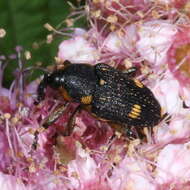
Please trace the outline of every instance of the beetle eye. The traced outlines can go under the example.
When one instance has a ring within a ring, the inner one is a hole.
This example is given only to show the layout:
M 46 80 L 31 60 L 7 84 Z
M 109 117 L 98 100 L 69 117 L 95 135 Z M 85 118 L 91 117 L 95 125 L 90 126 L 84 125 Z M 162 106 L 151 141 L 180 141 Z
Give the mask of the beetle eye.
M 60 80 L 60 78 L 59 77 L 55 77 L 54 81 L 55 79 L 55 82 L 59 82 Z
M 60 80 L 61 84 L 62 83 L 64 82 L 64 78 L 63 76 Z

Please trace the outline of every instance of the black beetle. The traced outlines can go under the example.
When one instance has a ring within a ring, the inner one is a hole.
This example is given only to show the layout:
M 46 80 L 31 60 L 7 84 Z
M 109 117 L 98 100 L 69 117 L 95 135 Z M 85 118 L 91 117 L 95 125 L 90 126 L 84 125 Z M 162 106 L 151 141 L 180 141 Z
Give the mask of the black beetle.
M 60 70 L 57 70 L 50 74 L 45 74 L 43 79 L 39 85 L 37 92 L 38 92 L 37 103 L 43 100 L 45 96 L 46 87 L 48 86 L 59 91 L 62 96 L 69 102 L 77 102 L 84 107 L 88 107 L 91 113 L 101 119 L 127 125 L 125 130 L 129 132 L 132 127 L 137 129 L 147 127 L 151 128 L 157 124 L 158 124 L 161 119 L 161 109 L 160 105 L 150 90 L 138 80 L 132 77 L 136 71 L 136 68 L 131 68 L 125 72 L 115 69 L 108 65 L 104 64 L 98 64 L 94 66 L 91 66 L 87 64 L 70 64 Z M 55 114 L 51 115 L 49 119 L 44 123 L 44 127 L 46 127 L 56 120 L 65 109 L 58 109 Z

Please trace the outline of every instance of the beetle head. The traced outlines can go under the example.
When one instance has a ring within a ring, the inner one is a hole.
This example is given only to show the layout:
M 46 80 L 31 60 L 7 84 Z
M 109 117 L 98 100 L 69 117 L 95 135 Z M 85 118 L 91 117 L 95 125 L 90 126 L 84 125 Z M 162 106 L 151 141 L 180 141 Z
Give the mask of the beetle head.
M 44 76 L 37 89 L 37 98 L 35 102 L 33 103 L 37 104 L 41 103 L 40 102 L 44 100 L 45 96 L 45 94 L 47 86 L 48 86 L 54 89 L 57 89 L 62 86 L 64 82 L 64 78 L 65 78 L 62 71 L 56 71 L 50 74 L 44 74 Z
M 49 86 L 54 89 L 58 89 L 60 87 L 64 84 L 65 78 L 64 74 L 62 70 L 60 70 L 53 72 L 54 73 L 44 75 L 44 81 L 46 84 L 46 86 Z

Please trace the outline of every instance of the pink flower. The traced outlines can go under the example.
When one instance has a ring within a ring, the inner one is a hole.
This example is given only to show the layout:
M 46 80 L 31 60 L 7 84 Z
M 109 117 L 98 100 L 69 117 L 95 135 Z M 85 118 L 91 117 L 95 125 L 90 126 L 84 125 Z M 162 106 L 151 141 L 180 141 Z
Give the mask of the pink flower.
M 144 23 L 144 24 L 139 26 L 138 33 L 140 37 L 140 38 L 136 45 L 137 45 L 137 49 L 140 54 L 144 59 L 153 64 L 158 65 L 162 64 L 166 64 L 167 52 L 171 45 L 174 39 L 173 37 L 177 31 L 177 27 L 169 22 L 169 21 L 158 20 L 155 20 Z
M 133 50 L 134 52 L 136 42 L 137 40 L 137 30 L 135 25 L 130 25 L 124 29 L 123 33 L 118 31 L 114 32 L 111 32 L 105 39 L 104 43 L 105 49 L 106 49 L 111 52 L 116 53 L 114 54 L 120 53 L 124 55 L 130 55 L 130 52 L 131 54 Z
M 63 61 L 68 60 L 71 62 L 76 63 L 94 63 L 98 58 L 98 53 L 97 49 L 93 46 L 93 44 L 88 42 L 85 38 L 84 36 L 77 36 L 72 39 L 66 40 L 65 40 L 61 43 L 59 47 L 58 58 L 59 58 Z
M 185 85 L 185 86 L 189 85 L 190 79 L 189 81 L 190 71 L 190 54 L 189 56 L 190 50 L 190 37 L 189 33 L 190 29 L 189 27 L 184 27 L 175 35 L 175 39 L 168 53 L 168 58 L 167 56 L 170 71 L 171 71 L 176 78 L 181 82 L 181 85 Z
M 157 143 L 161 143 L 165 144 L 173 142 L 174 143 L 183 143 L 189 140 L 190 133 L 190 129 L 189 128 L 190 122 L 187 117 L 190 113 L 190 112 L 185 115 L 179 114 L 177 116 L 173 116 L 172 119 L 168 125 L 163 125 L 159 126 L 156 133 L 155 134 L 155 139 Z
M 0 142 L 0 187 L 5 189 L 58 190 L 162 190 L 168 189 L 173 190 L 190 189 L 190 166 L 189 162 L 190 124 L 189 118 L 190 114 L 189 57 L 190 48 L 189 25 L 187 10 L 188 1 L 171 1 L 111 0 L 95 0 L 87 2 L 86 9 L 89 22 L 89 27 L 87 31 L 79 28 L 68 30 L 73 32 L 69 33 L 70 38 L 60 43 L 58 57 L 63 63 L 66 59 L 73 63 L 84 63 L 88 64 L 105 63 L 123 71 L 130 66 L 138 66 L 137 79 L 142 80 L 145 85 L 150 88 L 161 105 L 163 118 L 158 125 L 154 126 L 152 131 L 148 128 L 143 129 L 144 138 L 132 140 L 124 134 L 112 128 L 108 122 L 99 120 L 83 109 L 77 114 L 72 135 L 64 137 L 63 133 L 71 115 L 77 107 L 78 103 L 70 103 L 65 112 L 46 131 L 40 131 L 36 150 L 31 149 L 35 138 L 35 131 L 41 127 L 44 122 L 56 107 L 63 106 L 66 101 L 54 90 L 47 88 L 46 97 L 39 105 L 33 105 L 37 94 L 36 90 L 40 79 L 27 83 L 25 70 L 29 71 L 19 58 L 19 66 L 14 73 L 15 79 L 9 88 L 3 88 L 2 83 L 5 65 L 1 64 L 7 61 L 6 57 L 0 55 Z M 16 57 L 22 53 L 22 48 L 16 47 Z M 73 15 L 84 14 L 80 7 Z
M 22 181 L 13 176 L 2 174 L 4 173 L 0 173 L 0 184 L 1 190 L 12 190 L 14 186 L 14 190 L 33 190 L 31 189 L 33 188 L 29 187 L 26 188 Z
M 87 189 L 92 190 L 97 189 L 108 190 L 110 189 L 105 179 L 106 176 L 103 175 L 103 173 L 95 161 L 91 156 L 90 158 L 89 152 L 87 152 L 84 150 L 79 146 L 77 149 L 77 156 L 75 160 L 71 161 L 68 165 L 68 175 L 71 181 L 71 182 L 76 189 L 85 190 Z
M 91 13 L 91 18 L 90 18 L 97 26 L 99 32 L 103 32 L 101 33 L 106 36 L 111 31 L 116 30 L 122 27 L 126 24 L 129 24 L 137 21 L 140 20 L 142 15 L 147 12 L 151 5 L 152 4 L 147 1 L 135 0 L 124 1 L 126 0 L 117 0 L 119 1 L 111 0 L 107 0 L 103 1 L 99 0 L 94 0 L 96 1 L 89 1 L 89 6 Z M 145 17 L 148 16 L 147 14 Z
M 172 114 L 176 114 L 181 112 L 183 102 L 181 98 L 180 97 L 180 93 L 181 87 L 178 81 L 172 76 L 170 72 L 165 73 L 165 77 L 157 83 L 153 90 L 157 98 L 158 98 L 163 110 L 163 113 L 168 112 L 166 113 Z
M 187 187 L 190 188 L 189 182 L 190 172 L 189 167 L 190 169 L 189 155 L 190 157 L 189 143 L 185 143 L 187 144 L 171 144 L 164 147 L 159 154 L 157 158 L 156 180 L 159 184 L 165 185 L 176 187 L 173 189 L 179 189 L 180 185 L 182 190 L 183 188 L 184 190 L 183 186 L 187 188 Z
M 109 182 L 113 190 L 118 189 L 123 190 L 127 189 L 136 190 L 141 190 L 143 185 L 143 189 L 146 190 L 156 190 L 156 184 L 154 184 L 154 180 L 153 179 L 149 174 L 150 174 L 148 170 L 148 165 L 143 161 L 138 158 L 134 159 L 126 156 L 120 163 L 117 167 L 114 167 L 112 174 L 112 175 Z

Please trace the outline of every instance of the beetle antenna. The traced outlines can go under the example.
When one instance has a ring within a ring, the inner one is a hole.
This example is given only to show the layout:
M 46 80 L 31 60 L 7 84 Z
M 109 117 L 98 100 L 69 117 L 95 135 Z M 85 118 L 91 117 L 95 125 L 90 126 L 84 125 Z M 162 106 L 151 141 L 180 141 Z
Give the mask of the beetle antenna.
M 37 98 L 35 102 L 33 103 L 36 105 L 37 105 L 42 101 L 44 100 L 45 96 L 45 91 L 47 87 L 48 83 L 47 84 L 48 74 L 44 74 L 44 78 L 43 79 L 40 83 L 37 89 Z

